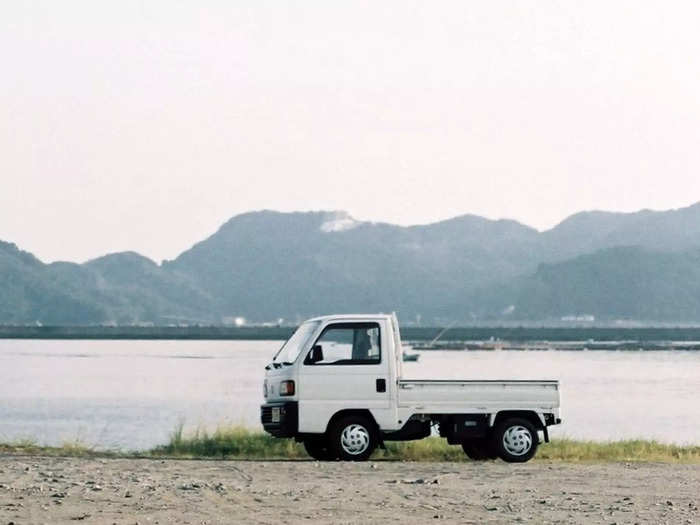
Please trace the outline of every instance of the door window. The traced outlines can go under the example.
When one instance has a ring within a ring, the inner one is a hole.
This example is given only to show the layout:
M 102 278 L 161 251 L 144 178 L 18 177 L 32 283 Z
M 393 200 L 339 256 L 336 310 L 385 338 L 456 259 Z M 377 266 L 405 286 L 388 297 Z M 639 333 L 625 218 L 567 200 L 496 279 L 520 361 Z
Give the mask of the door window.
M 317 340 L 305 360 L 305 364 L 312 365 L 379 364 L 381 360 L 380 335 L 379 325 L 375 323 L 345 323 L 329 325 Z

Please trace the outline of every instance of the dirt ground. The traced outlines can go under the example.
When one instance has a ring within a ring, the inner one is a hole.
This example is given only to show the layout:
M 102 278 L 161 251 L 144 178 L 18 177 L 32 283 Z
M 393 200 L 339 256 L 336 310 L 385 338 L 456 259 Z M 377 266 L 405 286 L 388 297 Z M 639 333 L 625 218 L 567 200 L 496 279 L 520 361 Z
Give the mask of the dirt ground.
M 533 462 L 517 466 L 498 462 L 452 464 L 448 463 L 377 462 L 355 463 L 300 461 L 221 461 L 24 457 L 0 456 L 0 525 L 38 523 L 162 524 L 177 523 L 203 524 L 224 523 L 517 523 L 639 523 L 700 524 L 700 465 L 640 464 L 572 464 Z

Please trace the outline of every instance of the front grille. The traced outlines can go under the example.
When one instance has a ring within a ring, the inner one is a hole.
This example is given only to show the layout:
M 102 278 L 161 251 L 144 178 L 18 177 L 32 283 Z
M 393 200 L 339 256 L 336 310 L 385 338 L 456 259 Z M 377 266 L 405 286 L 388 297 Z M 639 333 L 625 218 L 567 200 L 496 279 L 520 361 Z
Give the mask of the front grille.
M 262 408 L 261 406 L 261 421 L 263 425 L 271 423 L 272 419 L 272 407 L 267 406 L 263 406 Z
M 298 407 L 297 402 L 288 402 L 284 403 L 278 403 L 266 404 L 261 406 L 261 422 L 266 431 L 276 437 L 292 437 L 296 434 L 298 425 Z M 280 420 L 273 422 L 272 419 L 273 410 L 279 410 Z

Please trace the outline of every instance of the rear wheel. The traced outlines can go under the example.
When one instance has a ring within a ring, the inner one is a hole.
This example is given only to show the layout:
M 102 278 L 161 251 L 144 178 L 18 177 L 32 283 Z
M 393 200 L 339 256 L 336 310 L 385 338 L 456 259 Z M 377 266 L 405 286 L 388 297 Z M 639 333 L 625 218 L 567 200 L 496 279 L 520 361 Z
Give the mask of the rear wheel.
M 493 434 L 493 443 L 494 449 L 500 458 L 507 462 L 525 462 L 532 458 L 535 454 L 537 449 L 539 439 L 537 431 L 534 426 L 530 421 L 519 418 L 510 418 L 502 421 L 497 424 Z
M 327 439 L 323 435 L 318 437 L 305 439 L 303 442 L 304 447 L 307 453 L 313 458 L 320 461 L 328 461 L 336 459 L 333 453 L 329 448 Z
M 471 460 L 479 461 L 495 459 L 499 456 L 494 452 L 492 442 L 487 438 L 474 438 L 465 440 L 462 444 L 462 447 L 465 453 Z
M 339 419 L 333 426 L 329 434 L 329 447 L 339 459 L 347 461 L 364 461 L 368 459 L 376 447 L 378 442 L 378 433 L 374 424 L 364 417 L 351 415 Z

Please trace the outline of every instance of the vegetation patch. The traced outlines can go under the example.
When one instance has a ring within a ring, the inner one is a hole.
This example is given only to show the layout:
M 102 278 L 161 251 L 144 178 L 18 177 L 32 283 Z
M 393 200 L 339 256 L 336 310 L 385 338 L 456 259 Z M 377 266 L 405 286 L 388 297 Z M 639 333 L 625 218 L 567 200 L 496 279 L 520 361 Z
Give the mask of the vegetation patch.
M 178 427 L 172 435 L 169 443 L 149 451 L 151 455 L 195 457 L 213 457 L 247 459 L 309 459 L 302 445 L 291 439 L 280 439 L 240 426 L 217 429 L 214 433 L 199 430 L 189 435 L 183 435 L 182 427 Z M 700 446 L 682 446 L 643 440 L 629 440 L 609 442 L 582 441 L 569 439 L 558 439 L 539 447 L 535 460 L 544 460 L 574 462 L 639 461 L 686 463 L 700 463 Z M 403 442 L 386 442 L 386 450 L 377 449 L 371 459 L 415 461 L 469 461 L 460 446 L 448 445 L 444 438 L 430 437 L 422 440 Z
M 539 449 L 537 453 L 536 459 L 559 460 L 571 462 L 580 461 L 635 461 L 658 462 L 700 463 L 700 446 L 694 445 L 684 446 L 637 439 L 605 442 L 583 441 L 568 439 L 557 439 Z
M 181 424 L 173 432 L 168 443 L 143 452 L 100 451 L 79 442 L 69 442 L 57 447 L 42 447 L 29 439 L 0 445 L 0 453 L 80 457 L 163 457 L 237 459 L 248 460 L 285 459 L 309 459 L 302 444 L 290 439 L 279 439 L 262 432 L 241 426 L 222 427 L 212 432 L 200 429 L 186 435 Z M 639 462 L 700 463 L 700 446 L 694 445 L 683 446 L 644 440 L 629 440 L 606 442 L 582 441 L 570 439 L 557 439 L 540 447 L 534 460 L 573 462 Z M 372 460 L 415 461 L 434 461 L 455 462 L 470 461 L 459 446 L 448 445 L 444 438 L 430 437 L 422 440 L 406 442 L 386 442 L 386 450 L 378 449 L 372 456 Z
M 302 446 L 291 439 L 278 439 L 260 431 L 251 430 L 243 426 L 221 427 L 212 433 L 199 429 L 187 436 L 183 435 L 183 428 L 180 424 L 172 434 L 168 443 L 148 451 L 148 455 L 163 456 L 196 457 L 213 457 L 247 459 L 265 459 L 282 458 L 286 459 L 309 458 Z
M 37 444 L 36 440 L 28 439 L 22 439 L 6 443 L 0 443 L 0 453 L 11 454 L 18 454 L 66 457 L 105 457 L 126 456 L 127 453 L 98 450 L 79 441 L 68 441 L 59 446 L 45 446 Z

